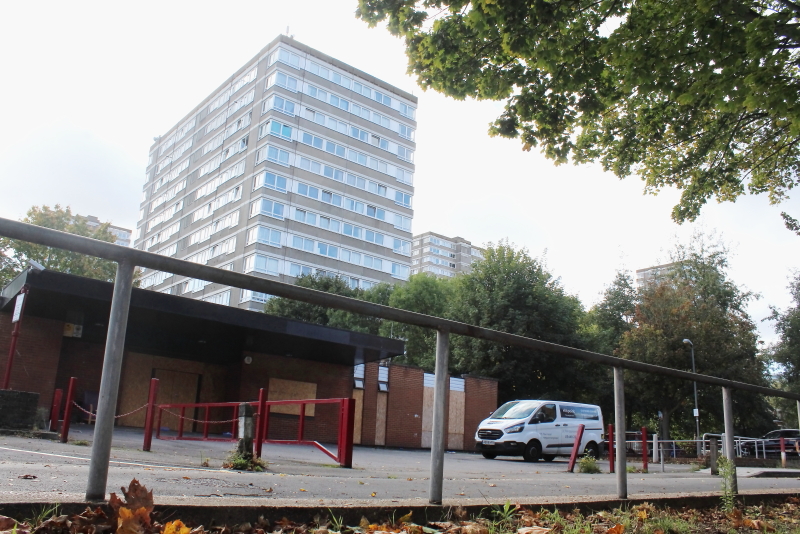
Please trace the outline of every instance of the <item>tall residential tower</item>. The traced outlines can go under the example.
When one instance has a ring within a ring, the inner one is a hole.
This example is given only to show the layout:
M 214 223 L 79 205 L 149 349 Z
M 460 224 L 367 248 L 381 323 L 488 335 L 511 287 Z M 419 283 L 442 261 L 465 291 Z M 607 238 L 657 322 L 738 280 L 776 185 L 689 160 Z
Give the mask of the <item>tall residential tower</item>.
M 151 146 L 135 247 L 187 260 L 289 282 L 303 273 L 333 274 L 344 278 L 354 287 L 366 288 L 376 283 L 408 279 L 410 269 L 416 97 L 286 36 L 279 36 Z M 147 269 L 143 274 L 142 287 L 250 309 L 260 309 L 268 296 Z
M 433 232 L 426 232 L 414 236 L 412 248 L 412 274 L 427 272 L 440 277 L 452 277 L 460 273 L 469 273 L 472 269 L 472 263 L 483 258 L 484 249 L 472 245 L 470 241 L 460 237 L 449 237 Z

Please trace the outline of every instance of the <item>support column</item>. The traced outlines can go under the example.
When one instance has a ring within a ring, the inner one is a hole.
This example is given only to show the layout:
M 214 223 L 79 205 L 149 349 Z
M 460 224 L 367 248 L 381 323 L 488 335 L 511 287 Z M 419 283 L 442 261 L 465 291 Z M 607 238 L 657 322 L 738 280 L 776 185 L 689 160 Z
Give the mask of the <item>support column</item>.
M 99 501 L 105 499 L 111 446 L 122 365 L 135 266 L 130 260 L 124 260 L 118 264 L 115 278 L 102 372 L 96 420 L 86 493 L 85 497 L 87 501 Z
M 732 395 L 732 390 L 727 387 L 722 387 L 723 397 L 723 408 L 725 436 L 725 457 L 733 463 L 733 476 L 731 482 L 731 489 L 734 494 L 738 494 L 738 484 L 735 465 L 736 457 L 736 452 L 734 444 L 734 427 L 733 418 Z
M 800 400 L 798 400 L 796 401 L 797 405 L 797 409 L 798 423 L 798 428 L 800 428 Z
M 627 499 L 627 479 L 626 460 L 627 446 L 626 444 L 624 386 L 623 377 L 623 369 L 620 367 L 614 367 L 614 387 L 616 450 L 616 459 L 615 466 L 618 494 L 619 499 Z
M 429 499 L 430 504 L 442 504 L 444 456 L 446 439 L 445 417 L 446 413 L 447 383 L 449 352 L 449 332 L 445 330 L 437 330 L 435 372 L 435 381 L 433 411 Z

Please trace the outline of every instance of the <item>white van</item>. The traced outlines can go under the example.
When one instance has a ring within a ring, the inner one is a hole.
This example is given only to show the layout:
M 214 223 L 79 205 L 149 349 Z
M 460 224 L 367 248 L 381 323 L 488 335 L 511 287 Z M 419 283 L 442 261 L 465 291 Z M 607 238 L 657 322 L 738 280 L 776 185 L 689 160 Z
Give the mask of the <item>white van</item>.
M 585 427 L 579 450 L 584 454 L 590 454 L 598 459 L 603 438 L 603 420 L 600 408 L 596 405 L 544 400 L 517 400 L 506 403 L 499 408 L 487 419 L 481 422 L 475 436 L 476 448 L 486 459 L 493 459 L 500 455 L 521 456 L 527 461 L 535 462 L 541 459 L 551 462 L 557 455 L 571 455 L 579 424 Z

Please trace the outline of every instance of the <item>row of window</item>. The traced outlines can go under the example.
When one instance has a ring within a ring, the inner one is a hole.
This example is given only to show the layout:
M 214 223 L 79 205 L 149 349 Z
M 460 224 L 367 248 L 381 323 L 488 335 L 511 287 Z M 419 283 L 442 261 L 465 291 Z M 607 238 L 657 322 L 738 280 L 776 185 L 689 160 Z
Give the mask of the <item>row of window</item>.
M 230 203 L 240 200 L 242 195 L 242 186 L 240 185 L 233 188 L 196 210 L 192 214 L 192 223 L 210 216 L 218 209 Z
M 198 199 L 216 192 L 220 185 L 224 184 L 231 179 L 235 178 L 244 174 L 246 160 L 242 160 L 231 167 L 222 172 L 215 178 L 211 180 L 196 190 L 196 199 Z
M 210 113 L 226 104 L 229 100 L 231 96 L 237 92 L 243 87 L 256 79 L 257 68 L 254 68 L 238 80 L 229 88 L 225 90 L 212 100 L 208 109 L 208 113 Z
M 342 110 L 394 131 L 406 138 L 413 139 L 413 128 L 374 111 L 369 108 L 350 101 L 334 93 L 301 81 L 280 71 L 275 71 L 266 78 L 266 90 L 275 85 L 295 93 L 302 92 L 313 98 L 320 100 Z
M 156 168 L 155 174 L 158 175 L 164 168 L 168 166 L 174 161 L 178 159 L 193 146 L 193 138 L 190 138 L 184 143 L 175 149 L 170 155 L 166 157 L 160 162 Z
M 183 180 L 177 184 L 166 191 L 161 195 L 155 198 L 151 203 L 151 207 L 150 211 L 151 213 L 160 206 L 173 198 L 181 191 L 186 187 L 186 180 Z
M 149 249 L 159 243 L 165 242 L 169 239 L 174 235 L 179 232 L 180 228 L 180 220 L 174 224 L 167 227 L 154 234 L 147 239 L 145 243 L 145 248 Z
M 200 264 L 205 264 L 210 260 L 218 256 L 230 254 L 235 252 L 236 242 L 236 236 L 232 236 L 224 240 L 198 252 L 184 259 L 187 261 Z
M 159 179 L 154 182 L 153 186 L 153 190 L 154 194 L 160 187 L 169 183 L 179 176 L 182 172 L 188 168 L 190 163 L 190 158 L 186 158 L 179 164 L 173 167 L 170 172 L 164 175 Z M 146 196 L 146 189 L 145 194 Z
M 196 124 L 196 116 L 189 120 L 179 128 L 159 146 L 158 156 L 160 156 L 176 142 L 180 141 Z
M 269 56 L 268 64 L 272 66 L 277 60 L 298 69 L 303 69 L 340 86 L 353 91 L 386 106 L 396 110 L 405 116 L 413 119 L 416 109 L 375 89 L 372 89 L 362 82 L 358 82 L 334 70 L 303 58 L 284 49 L 280 48 Z
M 377 147 L 391 153 L 408 162 L 413 162 L 413 151 L 409 148 L 382 137 L 376 134 L 307 107 L 302 107 L 302 116 L 306 119 L 333 130 Z
M 183 200 L 180 200 L 163 211 L 148 221 L 146 229 L 147 233 L 157 225 L 170 220 L 178 212 L 183 209 Z M 140 212 L 140 221 L 143 217 L 143 213 Z
M 198 174 L 198 178 L 203 176 L 215 170 L 220 167 L 221 163 L 225 161 L 234 155 L 242 152 L 246 150 L 248 145 L 248 136 L 245 136 L 227 147 L 219 154 L 212 158 L 199 168 Z
M 237 226 L 239 222 L 239 210 L 237 210 L 215 220 L 210 224 L 189 235 L 188 244 L 189 246 L 206 241 L 213 235 L 225 229 Z

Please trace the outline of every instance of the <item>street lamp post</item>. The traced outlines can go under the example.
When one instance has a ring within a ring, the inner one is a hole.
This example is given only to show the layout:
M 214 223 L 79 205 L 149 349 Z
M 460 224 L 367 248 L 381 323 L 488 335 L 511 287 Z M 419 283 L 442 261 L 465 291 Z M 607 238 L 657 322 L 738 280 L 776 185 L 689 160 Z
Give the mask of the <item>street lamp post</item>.
M 699 416 L 698 401 L 696 381 L 693 381 L 694 395 L 694 416 L 696 424 L 696 435 L 697 457 L 700 457 L 701 453 L 700 434 Z M 684 339 L 683 344 L 689 344 L 691 349 L 692 372 L 696 373 L 695 365 L 694 348 L 692 341 L 688 339 Z

